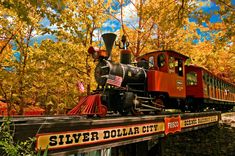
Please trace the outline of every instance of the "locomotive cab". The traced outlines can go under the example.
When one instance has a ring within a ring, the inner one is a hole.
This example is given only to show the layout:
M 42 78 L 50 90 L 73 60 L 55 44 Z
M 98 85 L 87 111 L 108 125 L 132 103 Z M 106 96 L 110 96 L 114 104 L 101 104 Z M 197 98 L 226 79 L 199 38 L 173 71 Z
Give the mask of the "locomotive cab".
M 157 96 L 159 96 L 159 98 L 165 104 L 169 104 L 166 108 L 175 108 L 175 105 L 181 106 L 184 104 L 184 100 L 183 100 L 186 96 L 185 75 L 185 70 L 184 66 L 185 62 L 188 58 L 188 57 L 177 52 L 169 50 L 164 50 L 166 51 L 156 51 L 149 53 L 148 53 L 137 58 L 137 64 L 141 65 L 144 63 L 140 63 L 144 60 L 148 63 L 147 82 L 147 90 L 153 94 Z

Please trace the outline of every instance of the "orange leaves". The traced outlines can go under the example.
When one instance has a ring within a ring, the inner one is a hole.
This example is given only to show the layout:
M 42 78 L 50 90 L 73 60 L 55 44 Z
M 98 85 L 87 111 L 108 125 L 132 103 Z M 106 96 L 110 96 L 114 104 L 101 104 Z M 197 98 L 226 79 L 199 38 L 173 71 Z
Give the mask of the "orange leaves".
M 223 23 L 210 23 L 209 27 L 211 31 L 212 30 L 221 30 L 222 31 L 226 29 L 226 25 Z

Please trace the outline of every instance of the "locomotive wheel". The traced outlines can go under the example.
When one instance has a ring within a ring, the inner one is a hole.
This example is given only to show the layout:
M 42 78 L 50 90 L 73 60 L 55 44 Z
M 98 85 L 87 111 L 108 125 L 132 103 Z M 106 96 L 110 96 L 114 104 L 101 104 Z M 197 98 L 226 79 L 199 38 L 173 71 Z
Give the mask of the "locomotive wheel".
M 108 110 L 106 106 L 105 105 L 101 105 L 99 109 L 100 109 L 100 113 L 96 115 L 98 115 L 100 117 L 105 117 L 107 113 L 107 109 Z
M 162 111 L 165 106 L 164 105 L 163 99 L 159 98 L 158 98 L 154 101 L 156 102 L 152 105 L 157 108 L 161 108 L 161 110 L 157 111 L 153 111 L 157 114 Z

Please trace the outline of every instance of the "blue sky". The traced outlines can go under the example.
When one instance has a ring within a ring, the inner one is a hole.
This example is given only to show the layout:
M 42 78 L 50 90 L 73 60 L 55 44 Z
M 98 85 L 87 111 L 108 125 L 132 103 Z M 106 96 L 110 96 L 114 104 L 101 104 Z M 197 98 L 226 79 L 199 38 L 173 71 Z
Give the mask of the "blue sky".
M 221 22 L 220 16 L 218 15 L 213 14 L 214 12 L 219 10 L 219 7 L 214 3 L 208 0 L 202 0 L 206 3 L 204 4 L 208 4 L 210 5 L 205 5 L 201 7 L 201 9 L 203 12 L 212 14 L 211 20 L 209 21 L 214 23 L 217 22 Z M 128 26 L 128 22 L 131 22 L 132 26 L 135 21 L 137 24 L 138 20 L 138 17 L 136 16 L 133 17 L 133 13 L 134 9 L 131 3 L 130 2 L 129 4 L 129 0 L 126 1 L 128 1 L 125 5 L 124 10 L 124 23 L 125 21 Z M 105 22 L 103 26 L 103 31 L 114 32 L 115 32 L 120 29 L 120 23 L 116 20 L 109 20 Z M 114 9 L 117 10 L 119 9 L 118 3 L 115 3 L 113 6 Z M 190 21 L 193 22 L 197 22 L 196 20 L 191 18 Z M 232 0 L 233 5 L 235 2 L 235 0 Z M 132 18 L 131 19 L 130 14 L 132 14 Z M 204 22 L 204 26 L 206 26 L 205 24 Z
M 137 16 L 133 14 L 134 9 L 135 9 L 133 5 L 130 2 L 130 0 L 125 0 L 126 2 L 124 5 L 124 21 L 127 26 L 129 25 L 135 26 L 136 23 L 136 26 L 138 22 L 138 18 Z M 204 13 L 208 13 L 211 14 L 210 22 L 214 23 L 222 21 L 219 15 L 214 14 L 214 12 L 219 10 L 220 8 L 213 2 L 209 0 L 202 0 L 205 5 L 201 7 L 201 9 Z M 114 32 L 118 31 L 121 27 L 121 24 L 117 21 L 119 20 L 108 20 L 103 24 L 102 29 L 102 33 L 109 32 Z M 55 37 L 51 35 L 45 35 L 43 36 L 37 36 L 34 40 L 40 43 L 41 43 L 42 40 L 47 38 L 54 39 L 55 39 Z M 209 36 L 208 32 L 202 32 L 198 29 L 197 31 L 199 35 L 203 36 L 201 37 L 207 40 L 210 40 L 210 34 Z M 48 26 L 50 25 L 50 21 L 46 18 L 42 21 L 43 26 L 48 27 L 51 29 L 56 29 L 56 27 L 54 26 Z M 119 3 L 118 4 L 115 0 L 114 3 L 112 5 L 112 9 L 116 10 L 118 12 L 120 8 Z M 197 22 L 197 20 L 192 18 L 190 18 L 189 21 L 192 22 Z M 235 0 L 231 0 L 233 6 L 234 4 L 235 6 Z M 204 21 L 203 26 L 207 27 L 206 23 Z M 120 14 L 117 14 L 117 18 L 119 15 Z M 200 1 L 201 0 L 197 1 L 200 2 Z
M 205 5 L 201 7 L 202 11 L 206 13 L 210 13 L 212 15 L 210 19 L 210 22 L 214 23 L 222 21 L 219 15 L 215 15 L 214 12 L 219 10 L 220 8 L 214 3 L 208 0 L 202 0 L 206 5 Z M 138 18 L 137 16 L 133 16 L 134 7 L 135 6 L 131 5 L 130 0 L 125 0 L 126 2 L 124 6 L 124 11 L 125 17 L 124 21 L 127 23 L 125 23 L 128 27 L 128 24 L 132 24 L 134 27 L 135 23 L 138 23 Z M 116 20 L 107 20 L 103 25 L 102 29 L 102 33 L 109 32 L 114 32 L 118 31 L 121 27 L 120 23 Z M 49 39 L 56 40 L 56 36 L 50 35 L 51 34 L 46 34 L 44 35 L 38 35 L 31 40 L 31 45 L 35 42 L 39 43 L 40 44 L 42 40 Z M 199 29 L 197 29 L 197 33 L 201 36 L 200 41 L 210 40 L 211 40 L 210 32 L 203 32 Z M 56 29 L 56 27 L 54 26 L 50 26 L 50 21 L 46 18 L 45 17 L 41 23 L 44 27 L 47 27 L 51 29 Z M 119 11 L 120 7 L 118 4 L 119 3 L 113 3 L 112 8 L 113 9 L 117 11 Z M 14 56 L 19 62 L 20 54 L 21 53 L 16 52 L 14 55 Z M 192 18 L 191 17 L 190 22 L 197 22 L 197 20 Z M 235 0 L 231 0 L 233 6 L 235 6 Z M 201 23 L 203 24 L 203 26 L 207 27 L 205 23 Z M 197 40 L 193 41 L 196 43 L 200 42 Z M 16 48 L 13 44 L 13 49 L 17 49 Z

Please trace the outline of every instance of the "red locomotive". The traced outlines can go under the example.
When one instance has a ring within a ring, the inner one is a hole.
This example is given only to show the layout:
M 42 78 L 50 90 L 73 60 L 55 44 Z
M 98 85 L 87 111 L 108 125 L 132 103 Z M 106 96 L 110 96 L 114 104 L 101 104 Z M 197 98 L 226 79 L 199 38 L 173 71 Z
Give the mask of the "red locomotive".
M 164 109 L 169 108 L 173 108 L 180 109 L 184 111 L 188 109 L 192 111 L 199 111 L 209 106 L 213 107 L 218 106 L 229 108 L 235 105 L 235 86 L 216 77 L 205 69 L 194 66 L 185 66 L 185 61 L 189 58 L 173 50 L 156 51 L 148 53 L 137 58 L 137 63 L 133 64 L 131 62 L 131 53 L 127 48 L 129 45 L 124 35 L 122 41 L 118 45 L 121 51 L 120 63 L 116 63 L 111 60 L 111 53 L 114 42 L 116 38 L 115 34 L 110 33 L 102 35 L 106 46 L 106 50 L 100 50 L 96 48 L 90 47 L 88 51 L 98 63 L 95 70 L 95 78 L 98 86 L 92 95 L 90 95 L 81 100 L 77 106 L 68 113 L 71 114 L 80 114 L 105 116 L 108 111 L 118 112 L 122 115 L 126 115 L 130 112 L 135 115 L 142 114 L 148 114 L 151 112 L 160 112 Z

